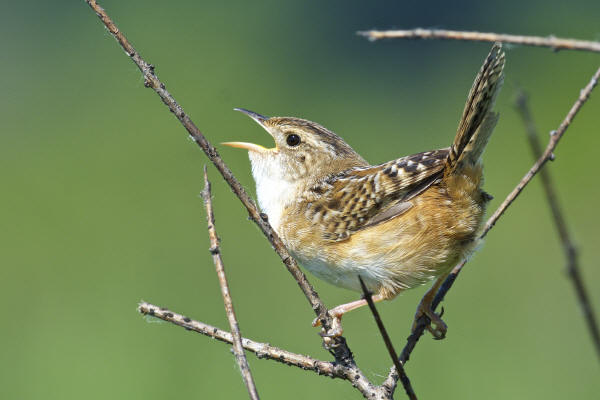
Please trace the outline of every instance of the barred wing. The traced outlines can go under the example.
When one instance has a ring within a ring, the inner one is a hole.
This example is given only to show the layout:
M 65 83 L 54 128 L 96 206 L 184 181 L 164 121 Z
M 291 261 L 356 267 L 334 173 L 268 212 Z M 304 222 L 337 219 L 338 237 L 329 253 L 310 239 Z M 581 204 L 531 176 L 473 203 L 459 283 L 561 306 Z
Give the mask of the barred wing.
M 449 148 L 411 155 L 376 166 L 354 168 L 337 175 L 330 177 L 309 190 L 305 215 L 308 219 L 325 227 L 323 234 L 324 239 L 334 241 L 346 240 L 352 233 L 388 220 L 405 212 L 411 207 L 410 199 L 423 191 L 441 178 L 444 165 L 449 153 Z

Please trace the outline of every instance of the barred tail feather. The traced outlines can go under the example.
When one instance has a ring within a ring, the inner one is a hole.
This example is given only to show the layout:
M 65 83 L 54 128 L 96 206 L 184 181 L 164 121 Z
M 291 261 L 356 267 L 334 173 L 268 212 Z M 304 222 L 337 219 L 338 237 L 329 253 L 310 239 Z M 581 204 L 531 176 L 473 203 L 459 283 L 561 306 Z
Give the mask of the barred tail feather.
M 492 111 L 495 100 L 503 81 L 503 72 L 505 57 L 501 44 L 496 43 L 492 48 L 477 76 L 469 93 L 467 100 L 454 142 L 451 147 L 446 164 L 446 175 L 451 173 L 466 163 L 472 164 L 477 162 L 480 158 L 498 119 L 498 114 Z

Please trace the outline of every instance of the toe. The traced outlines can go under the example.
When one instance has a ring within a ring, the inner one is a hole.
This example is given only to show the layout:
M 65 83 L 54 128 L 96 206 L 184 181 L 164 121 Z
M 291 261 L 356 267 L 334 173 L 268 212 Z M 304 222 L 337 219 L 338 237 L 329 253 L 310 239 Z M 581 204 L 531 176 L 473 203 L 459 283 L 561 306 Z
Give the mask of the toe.
M 333 338 L 341 336 L 343 333 L 343 329 L 341 323 L 341 317 L 330 311 L 330 316 L 332 313 L 332 325 L 329 330 L 323 330 L 319 333 L 321 337 L 328 338 Z M 319 317 L 318 317 L 312 321 L 312 327 L 316 327 L 323 326 Z
M 447 326 L 441 318 L 443 311 L 438 315 L 429 307 L 421 303 L 417 310 L 414 321 L 412 330 L 414 331 L 417 327 L 419 318 L 424 315 L 428 317 L 431 322 L 425 327 L 432 335 L 436 340 L 440 340 L 446 337 L 447 330 Z
M 332 320 L 332 324 L 331 328 L 327 331 L 323 330 L 320 334 L 323 338 L 334 338 L 342 336 L 343 332 L 342 324 L 341 323 L 341 319 L 338 317 L 334 317 Z
M 435 340 L 441 340 L 445 338 L 447 332 L 447 328 L 446 324 L 441 321 L 441 324 L 436 322 L 437 323 L 432 323 L 425 328 L 432 334 L 432 335 Z

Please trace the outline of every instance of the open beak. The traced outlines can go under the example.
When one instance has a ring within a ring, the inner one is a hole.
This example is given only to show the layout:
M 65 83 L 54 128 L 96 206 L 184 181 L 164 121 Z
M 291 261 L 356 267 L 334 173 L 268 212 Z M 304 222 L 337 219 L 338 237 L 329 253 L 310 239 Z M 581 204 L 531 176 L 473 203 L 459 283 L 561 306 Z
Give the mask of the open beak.
M 241 108 L 234 108 L 235 111 L 239 111 L 249 116 L 254 120 L 260 125 L 263 126 L 264 121 L 268 120 L 269 118 L 254 112 Z
M 260 145 L 255 144 L 246 142 L 225 142 L 221 144 L 228 146 L 236 148 L 240 148 L 245 149 L 250 151 L 261 152 L 267 151 L 268 149 Z M 239 111 L 249 116 L 260 125 L 265 129 L 264 122 L 270 118 L 242 108 L 234 108 L 234 110 Z
M 267 150 L 269 150 L 264 147 L 253 143 L 243 142 L 224 142 L 221 144 L 228 146 L 236 148 L 246 149 L 246 150 L 258 152 L 263 152 Z

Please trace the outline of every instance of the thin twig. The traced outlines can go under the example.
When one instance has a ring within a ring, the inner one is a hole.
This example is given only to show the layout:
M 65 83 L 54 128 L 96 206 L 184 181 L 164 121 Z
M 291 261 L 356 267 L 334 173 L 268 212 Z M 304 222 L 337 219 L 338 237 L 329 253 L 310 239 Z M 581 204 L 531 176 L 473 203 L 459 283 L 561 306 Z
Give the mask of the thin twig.
M 485 225 L 479 238 L 480 239 L 484 238 L 503 214 L 525 187 L 539 171 L 547 161 L 554 159 L 553 151 L 576 115 L 588 98 L 600 78 L 600 67 L 595 73 L 588 84 L 580 92 L 579 96 L 573 105 L 557 130 L 552 132 L 548 145 L 542 154 L 513 190 L 488 220 Z M 424 332 L 426 326 L 430 323 L 429 318 L 423 315 L 418 320 L 415 328 L 407 340 L 407 342 L 400 356 L 400 360 L 403 365 L 408 361 L 409 357 L 417 342 Z M 452 272 L 440 288 L 432 304 L 433 311 L 437 307 L 451 287 L 467 261 L 463 261 L 454 268 Z M 390 371 L 384 384 L 390 384 L 395 379 Z
M 540 171 L 540 179 L 553 216 L 554 222 L 560 238 L 567 263 L 566 268 L 568 275 L 572 282 L 581 308 L 596 350 L 598 356 L 600 359 L 600 333 L 594 311 L 581 274 L 578 262 L 578 252 L 569 233 L 566 220 L 562 212 L 550 174 L 547 168 Z M 527 136 L 532 152 L 534 158 L 538 158 L 542 153 L 542 149 L 538 137 L 538 133 L 532 116 L 528 106 L 528 97 L 523 91 L 519 91 L 515 101 L 516 108 L 526 128 Z
M 244 349 L 256 354 L 257 358 L 262 358 L 274 360 L 291 366 L 295 366 L 305 370 L 311 370 L 320 375 L 324 375 L 334 378 L 345 378 L 344 374 L 339 374 L 340 369 L 336 367 L 334 363 L 315 359 L 310 357 L 290 352 L 271 345 L 270 344 L 257 342 L 243 337 L 241 341 Z M 138 311 L 142 314 L 152 316 L 185 328 L 187 330 L 193 331 L 229 344 L 233 344 L 233 338 L 231 333 L 219 329 L 215 327 L 189 318 L 161 307 L 145 302 L 141 302 L 138 307 Z
M 600 42 L 558 38 L 551 36 L 547 37 L 527 36 L 467 31 L 459 31 L 435 29 L 424 29 L 418 28 L 411 30 L 392 30 L 384 31 L 374 30 L 358 32 L 359 35 L 364 36 L 371 40 L 390 39 L 445 39 L 467 41 L 498 42 L 551 48 L 556 51 L 561 50 L 575 50 L 595 52 L 600 52 Z
M 258 400 L 259 397 L 254 380 L 245 355 L 241 339 L 241 335 L 238 322 L 236 317 L 228 283 L 221 255 L 218 237 L 215 226 L 215 221 L 212 203 L 211 185 L 208 179 L 206 165 L 204 168 L 204 182 L 205 186 L 202 195 L 206 207 L 208 227 L 210 243 L 210 250 L 215 266 L 230 327 L 233 341 L 233 351 L 249 395 L 252 400 Z
M 306 356 L 290 352 L 265 343 L 256 342 L 249 339 L 241 338 L 243 348 L 256 354 L 258 358 L 271 359 L 291 366 L 295 366 L 305 370 L 311 370 L 320 375 L 347 380 L 360 391 L 366 399 L 375 399 L 379 400 L 392 399 L 392 394 L 385 391 L 380 387 L 374 386 L 354 364 L 350 366 L 341 364 L 319 360 Z M 142 314 L 158 318 L 184 328 L 213 338 L 226 343 L 233 344 L 233 339 L 231 333 L 219 329 L 215 327 L 189 318 L 161 307 L 145 302 L 141 302 L 138 307 L 138 311 Z
M 256 205 L 219 155 L 216 149 L 205 137 L 167 90 L 155 73 L 154 66 L 146 62 L 134 48 L 108 15 L 103 8 L 99 6 L 95 0 L 86 0 L 108 30 L 143 74 L 145 86 L 153 89 L 159 96 L 164 103 L 183 125 L 191 137 L 202 149 L 249 212 L 250 218 L 257 224 L 298 284 L 314 310 L 325 330 L 330 330 L 332 321 L 323 302 L 287 250 L 279 237 L 267 221 L 262 219 Z M 340 362 L 347 359 L 352 355 L 341 339 L 336 339 L 336 357 Z
M 405 390 L 409 398 L 413 400 L 418 399 L 413 389 L 409 379 L 403 367 L 399 361 L 397 354 L 381 318 L 376 308 L 372 298 L 372 293 L 369 292 L 361 276 L 358 277 L 363 293 L 363 297 L 366 301 L 372 313 L 390 356 Z M 392 394 L 394 392 L 395 386 L 388 388 Z

